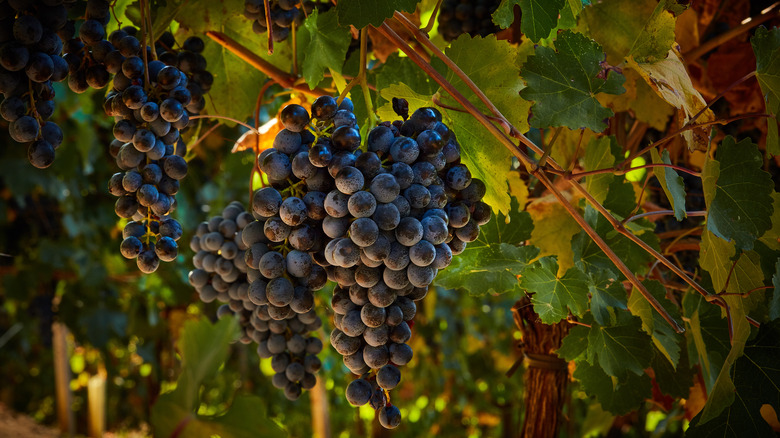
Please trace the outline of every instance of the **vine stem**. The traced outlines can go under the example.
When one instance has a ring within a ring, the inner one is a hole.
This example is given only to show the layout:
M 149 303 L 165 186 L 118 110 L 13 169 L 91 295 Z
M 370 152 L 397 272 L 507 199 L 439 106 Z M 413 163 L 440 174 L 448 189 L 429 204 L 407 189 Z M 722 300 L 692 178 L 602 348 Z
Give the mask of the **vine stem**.
M 588 176 L 611 173 L 615 175 L 624 175 L 632 171 L 649 168 L 662 167 L 668 168 L 680 171 L 700 178 L 702 173 L 680 166 L 662 163 L 652 163 L 624 169 L 616 168 L 607 168 L 573 173 L 567 172 L 549 171 L 552 173 L 559 174 L 568 179 L 579 179 Z
M 148 68 L 148 57 L 146 48 L 147 46 L 147 28 L 148 26 L 146 18 L 146 0 L 140 0 L 140 10 L 142 26 L 141 27 L 141 35 L 142 57 L 144 65 L 144 87 L 147 92 L 151 91 L 150 90 L 150 80 Z
M 683 54 L 683 57 L 689 65 L 705 54 L 713 49 L 758 25 L 771 19 L 777 16 L 777 11 L 773 12 L 780 4 L 780 2 L 776 2 L 763 10 L 760 14 L 755 17 L 751 17 L 749 20 L 730 30 L 709 40 L 703 44 Z
M 438 0 L 434 8 L 426 26 L 421 30 L 427 34 L 431 31 L 434 25 L 443 0 Z
M 268 52 L 269 55 L 273 54 L 274 49 L 273 44 L 273 30 L 271 20 L 271 15 L 270 0 L 264 0 L 264 5 L 266 21 L 267 33 L 268 36 L 267 40 Z
M 487 130 L 507 147 L 525 166 L 528 171 L 536 176 L 553 194 L 559 202 L 607 256 L 618 269 L 637 289 L 645 298 L 677 332 L 683 332 L 684 328 L 668 313 L 609 246 L 585 220 L 563 194 L 548 178 L 543 169 L 539 168 L 534 169 L 534 162 L 524 153 L 501 131 L 437 71 L 418 54 L 396 33 L 385 23 L 378 30 L 398 47 L 414 62 L 419 66 L 484 126 Z M 591 202 L 595 200 L 590 196 Z M 617 223 L 620 228 L 624 228 Z M 420 31 L 415 28 L 416 32 Z
M 316 97 L 329 94 L 326 90 L 319 88 L 310 89 L 306 83 L 296 84 L 297 77 L 290 74 L 278 68 L 228 36 L 221 32 L 213 31 L 207 31 L 206 35 L 214 41 L 252 66 L 266 75 L 284 88 L 290 88 L 308 95 Z
M 656 216 L 673 215 L 675 212 L 672 210 L 657 210 L 634 215 L 630 217 L 623 221 L 624 224 L 637 220 L 644 217 L 652 216 Z M 704 211 L 689 211 L 685 214 L 690 217 L 697 216 L 706 216 L 708 212 Z

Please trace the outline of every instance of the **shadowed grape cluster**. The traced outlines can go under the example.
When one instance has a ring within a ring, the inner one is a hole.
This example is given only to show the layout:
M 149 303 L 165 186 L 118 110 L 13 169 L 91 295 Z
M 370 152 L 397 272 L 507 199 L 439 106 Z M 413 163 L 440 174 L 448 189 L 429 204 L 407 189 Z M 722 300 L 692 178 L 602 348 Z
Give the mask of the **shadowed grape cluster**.
M 441 5 L 441 9 L 438 16 L 438 30 L 447 42 L 457 39 L 462 34 L 468 34 L 471 36 L 485 36 L 496 33 L 499 29 L 492 21 L 492 14 L 497 10 L 501 0 L 444 0 Z
M 252 26 L 253 31 L 258 34 L 264 34 L 268 32 L 268 27 L 269 17 L 272 28 L 273 38 L 274 42 L 281 42 L 287 39 L 291 34 L 293 23 L 296 27 L 301 25 L 306 16 L 310 14 L 316 9 L 320 12 L 328 10 L 332 6 L 329 1 L 321 2 L 294 0 L 269 0 L 270 13 L 270 17 L 266 15 L 264 0 L 245 0 L 244 17 L 253 21 Z
M 297 255 L 290 252 L 285 256 L 266 238 L 262 221 L 258 221 L 236 201 L 224 208 L 222 214 L 200 224 L 189 245 L 195 253 L 193 260 L 194 269 L 189 274 L 189 281 L 197 290 L 202 301 L 209 303 L 215 300 L 224 303 L 218 310 L 218 318 L 233 314 L 239 318 L 242 332 L 241 342 L 247 344 L 253 341 L 258 344 L 257 351 L 261 358 L 272 358 L 271 366 L 276 373 L 272 380 L 273 385 L 283 390 L 287 399 L 296 400 L 304 389 L 311 389 L 316 383 L 315 375 L 322 365 L 317 356 L 323 345 L 320 339 L 308 334 L 320 329 L 322 323 L 314 310 L 314 291 L 323 287 L 327 280 L 324 269 L 300 271 L 303 253 Z
M 47 120 L 53 115 L 55 108 L 55 92 L 52 83 L 64 80 L 68 74 L 68 64 L 61 55 L 63 47 L 62 39 L 58 33 L 67 34 L 68 12 L 64 0 L 7 0 L 0 2 L 0 92 L 4 96 L 0 108 L 0 116 L 9 123 L 9 134 L 14 141 L 26 145 L 29 163 L 38 168 L 46 168 L 53 163 L 56 150 L 63 142 L 63 132 L 57 124 Z M 89 17 L 93 13 L 94 5 L 100 3 L 90 1 L 86 12 Z

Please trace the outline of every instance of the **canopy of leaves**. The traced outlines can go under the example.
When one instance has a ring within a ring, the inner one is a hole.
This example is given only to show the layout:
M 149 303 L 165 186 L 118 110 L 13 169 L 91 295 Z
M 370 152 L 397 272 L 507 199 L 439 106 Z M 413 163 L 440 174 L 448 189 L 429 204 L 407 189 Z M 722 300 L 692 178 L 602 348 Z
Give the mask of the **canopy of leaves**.
M 325 69 L 329 68 L 340 73 L 345 60 L 351 37 L 349 30 L 339 26 L 335 10 L 331 10 L 321 14 L 315 10 L 305 22 L 298 34 L 299 54 L 303 56 L 302 65 L 302 75 L 312 90 L 323 78 Z
M 588 128 L 598 132 L 605 128 L 604 120 L 613 115 L 612 111 L 601 106 L 595 96 L 599 93 L 619 94 L 625 91 L 622 85 L 625 77 L 613 71 L 607 71 L 605 80 L 601 78 L 603 71 L 601 63 L 604 59 L 603 50 L 598 44 L 579 33 L 575 33 L 567 30 L 559 34 L 555 42 L 557 51 L 543 46 L 537 46 L 534 55 L 528 58 L 521 72 L 528 86 L 520 94 L 526 100 L 533 101 L 531 124 L 535 127 L 562 126 L 573 128 Z
M 717 150 L 715 160 L 707 160 L 702 177 L 704 195 L 708 205 L 707 229 L 727 241 L 734 240 L 738 248 L 746 250 L 752 249 L 756 239 L 771 228 L 771 218 L 773 209 L 771 195 L 774 185 L 769 174 L 762 169 L 763 161 L 756 145 L 748 138 L 744 139 L 737 143 L 733 137 L 728 136 L 721 143 Z
M 751 40 L 756 59 L 756 71 L 758 80 L 765 98 L 767 111 L 776 116 L 780 113 L 780 77 L 777 73 L 780 69 L 780 29 L 776 28 L 769 30 L 762 26 L 757 29 L 754 36 Z M 780 140 L 778 136 L 778 121 L 768 118 L 767 151 L 774 155 L 780 154 Z
M 764 404 L 770 405 L 776 412 L 780 411 L 780 370 L 777 365 L 777 359 L 780 352 L 780 321 L 762 324 L 756 337 L 744 346 L 744 356 L 738 358 L 731 369 L 727 371 L 734 383 L 733 402 L 716 417 L 704 422 L 704 411 L 693 419 L 685 436 L 696 437 L 720 436 L 725 437 L 758 436 L 771 436 L 775 433 L 759 412 Z

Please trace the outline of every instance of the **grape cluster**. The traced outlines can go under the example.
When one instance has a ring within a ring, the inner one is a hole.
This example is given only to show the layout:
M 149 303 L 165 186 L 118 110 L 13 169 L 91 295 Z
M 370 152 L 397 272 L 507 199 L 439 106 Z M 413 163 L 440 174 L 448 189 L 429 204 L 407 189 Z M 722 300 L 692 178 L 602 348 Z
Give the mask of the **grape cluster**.
M 500 4 L 500 0 L 443 0 L 438 18 L 439 25 L 438 30 L 446 41 L 451 41 L 456 39 L 460 35 L 465 33 L 474 36 L 478 35 L 484 37 L 490 34 L 496 33 L 499 29 L 492 21 L 492 15 Z
M 108 0 L 88 0 L 86 10 L 86 20 L 80 24 L 77 36 L 75 32 L 75 25 L 71 20 L 61 34 L 66 42 L 63 49 L 64 57 L 67 63 L 69 73 L 68 80 L 69 89 L 77 93 L 82 93 L 91 88 L 101 89 L 107 86 L 111 79 L 111 74 L 118 72 L 121 66 L 119 62 L 123 57 L 122 53 L 129 53 L 117 39 L 110 43 L 106 38 L 105 26 L 109 23 L 111 17 L 110 6 Z
M 270 21 L 272 26 L 273 38 L 275 42 L 280 42 L 285 40 L 289 37 L 293 23 L 300 25 L 304 18 L 304 14 L 298 7 L 300 0 L 270 0 Z M 246 0 L 245 5 L 244 16 L 248 19 L 253 20 L 252 28 L 255 33 L 259 34 L 263 34 L 268 31 L 267 24 L 268 22 L 265 9 L 264 0 Z
M 289 243 L 298 250 L 307 251 L 316 265 L 324 267 L 328 278 L 337 283 L 331 299 L 335 327 L 330 336 L 331 345 L 344 357 L 345 366 L 358 376 L 347 388 L 347 400 L 356 407 L 369 403 L 378 411 L 381 425 L 390 429 L 400 423 L 400 410 L 389 403 L 388 391 L 396 387 L 401 379 L 400 367 L 411 361 L 413 353 L 408 345 L 416 309 L 415 301 L 423 299 L 438 270 L 449 266 L 453 256 L 463 251 L 467 243 L 478 238 L 479 227 L 490 219 L 491 209 L 481 201 L 486 188 L 480 180 L 472 178 L 467 167 L 460 163 L 460 147 L 454 135 L 441 120 L 441 114 L 433 108 L 420 108 L 406 121 L 386 122 L 374 128 L 368 135 L 365 151 L 360 150 L 362 140 L 350 100 L 345 100 L 339 105 L 331 96 L 322 96 L 313 102 L 310 115 L 301 105 L 289 105 L 282 110 L 280 118 L 284 128 L 275 138 L 273 146 L 259 155 L 259 164 L 273 186 L 256 192 L 253 202 L 254 212 L 266 220 L 263 226 L 266 237 L 272 242 Z M 300 224 L 304 224 L 306 238 L 301 245 Z M 293 196 L 282 197 L 290 190 Z
M 129 258 L 137 257 L 138 268 L 145 273 L 155 272 L 160 260 L 170 261 L 176 258 L 177 243 L 162 232 L 164 223 L 180 230 L 179 223 L 169 217 L 175 206 L 175 195 L 179 189 L 179 181 L 186 176 L 189 167 L 184 159 L 184 144 L 180 137 L 180 131 L 186 128 L 189 120 L 185 108 L 191 101 L 187 75 L 174 66 L 167 66 L 160 60 L 144 62 L 140 43 L 126 27 L 111 33 L 109 40 L 121 42 L 122 68 L 114 74 L 112 90 L 106 95 L 103 109 L 116 120 L 113 130 L 114 137 L 109 150 L 122 172 L 114 174 L 109 181 L 109 192 L 119 198 L 115 205 L 115 213 L 122 218 L 131 218 L 145 228 L 144 232 L 136 231 L 129 237 L 136 237 L 142 244 L 139 249 L 138 241 L 125 238 L 121 247 L 122 254 Z
M 189 102 L 185 104 L 185 108 L 189 114 L 199 114 L 205 107 L 206 103 L 204 95 L 210 90 L 214 80 L 213 76 L 207 69 L 207 62 L 202 53 L 205 47 L 203 40 L 198 37 L 188 37 L 179 49 L 173 35 L 169 32 L 164 32 L 156 43 L 156 51 L 160 60 L 169 66 L 174 66 L 187 75 L 188 80 L 186 87 L 190 94 Z
M 190 243 L 191 249 L 196 253 L 192 260 L 195 268 L 189 275 L 190 283 L 198 290 L 201 300 L 208 303 L 217 300 L 226 303 L 219 308 L 218 317 L 233 314 L 239 317 L 243 334 L 241 339 L 242 343 L 257 342 L 259 357 L 272 359 L 271 365 L 275 372 L 272 382 L 277 388 L 283 389 L 286 397 L 291 400 L 298 399 L 303 389 L 311 389 L 316 383 L 315 375 L 322 365 L 317 355 L 322 349 L 322 342 L 316 337 L 308 337 L 307 333 L 319 330 L 323 324 L 314 311 L 314 291 L 322 288 L 328 280 L 324 269 L 312 263 L 310 255 L 298 249 L 288 250 L 270 240 L 264 226 L 269 220 L 257 212 L 253 215 L 245 211 L 241 203 L 233 202 L 220 215 L 200 224 Z
M 68 12 L 62 0 L 14 0 L 1 0 L 0 6 L 0 91 L 4 98 L 0 106 L 0 116 L 9 122 L 9 134 L 14 141 L 27 145 L 28 159 L 32 165 L 38 168 L 45 168 L 51 165 L 55 157 L 55 150 L 62 144 L 63 134 L 59 126 L 49 120 L 55 109 L 55 93 L 52 83 L 64 80 L 69 72 L 67 62 L 60 56 L 64 44 L 57 33 L 66 25 Z

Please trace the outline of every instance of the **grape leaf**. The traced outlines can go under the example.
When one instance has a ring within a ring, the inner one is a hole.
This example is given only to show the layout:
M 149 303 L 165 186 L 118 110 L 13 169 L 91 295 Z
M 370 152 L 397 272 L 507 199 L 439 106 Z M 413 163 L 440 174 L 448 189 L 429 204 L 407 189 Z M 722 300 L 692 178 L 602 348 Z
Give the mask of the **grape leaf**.
M 565 5 L 560 11 L 560 15 L 558 21 L 558 29 L 568 29 L 573 28 L 577 25 L 577 21 L 581 11 L 583 10 L 582 0 L 565 0 Z
M 588 35 L 604 47 L 607 54 L 607 61 L 612 65 L 617 65 L 623 62 L 625 58 L 631 57 L 639 63 L 663 60 L 675 40 L 675 20 L 672 14 L 664 8 L 665 3 L 654 0 L 640 0 L 628 2 L 620 0 L 605 0 L 584 9 L 581 15 L 580 24 Z
M 563 274 L 566 270 L 574 265 L 571 241 L 573 236 L 581 232 L 581 228 L 571 216 L 553 197 L 541 199 L 530 204 L 527 209 L 533 219 L 534 226 L 529 243 L 540 249 L 540 256 L 556 255 L 559 266 L 559 274 Z
M 394 84 L 402 83 L 406 85 L 415 92 L 421 95 L 433 95 L 439 86 L 430 79 L 428 75 L 423 71 L 407 57 L 401 57 L 395 54 L 388 57 L 386 61 L 378 69 L 376 76 L 376 86 L 378 90 L 384 90 Z M 380 93 L 376 106 L 381 106 L 388 102 Z
M 594 322 L 591 326 L 588 337 L 587 361 L 592 364 L 598 363 L 608 375 L 616 377 L 620 380 L 627 378 L 630 373 L 640 376 L 644 373 L 644 369 L 648 367 L 652 358 L 653 352 L 650 336 L 642 330 L 642 323 L 640 319 L 629 315 L 624 312 L 618 312 L 617 325 L 611 326 L 601 326 Z
M 647 271 L 648 263 L 655 259 L 645 251 L 639 250 L 637 246 L 626 237 L 616 232 L 610 223 L 588 204 L 585 209 L 584 218 L 598 233 L 632 272 L 642 275 Z M 584 231 L 580 231 L 572 240 L 571 244 L 575 265 L 585 272 L 590 272 L 594 270 L 606 270 L 612 272 L 616 279 L 623 277 L 606 255 Z M 659 240 L 652 226 L 644 226 L 642 220 L 628 223 L 629 230 L 651 246 L 657 249 L 659 248 Z
M 596 273 L 590 272 L 591 281 L 589 285 L 589 289 L 591 297 L 591 312 L 595 321 L 600 325 L 609 325 L 614 323 L 614 312 L 618 310 L 627 310 L 627 300 L 625 288 L 621 282 L 613 281 L 609 272 L 601 270 Z
M 467 165 L 473 177 L 482 180 L 485 184 L 487 191 L 483 201 L 491 206 L 494 212 L 509 212 L 511 199 L 506 186 L 507 174 L 510 169 L 512 157 L 511 152 L 470 114 L 442 109 L 445 118 L 450 129 L 457 134 L 458 141 L 461 147 L 461 161 Z
M 588 308 L 588 278 L 583 272 L 576 268 L 571 268 L 561 277 L 557 278 L 558 266 L 556 257 L 548 256 L 540 259 L 526 268 L 523 272 L 520 283 L 522 288 L 533 295 L 531 299 L 535 311 L 543 323 L 552 324 L 566 318 L 569 312 L 578 316 L 582 316 Z
M 330 68 L 337 72 L 341 73 L 351 38 L 350 29 L 339 27 L 335 10 L 331 10 L 324 13 L 318 13 L 316 8 L 304 22 L 298 33 L 299 53 L 303 53 L 302 72 L 303 76 L 310 89 L 314 89 L 323 78 L 325 69 Z
M 730 308 L 730 315 L 733 332 L 731 339 L 731 348 L 712 388 L 701 414 L 701 423 L 709 421 L 717 416 L 735 400 L 735 388 L 731 373 L 732 366 L 743 353 L 746 342 L 750 334 L 750 327 L 745 317 L 746 313 L 743 299 L 738 296 L 724 296 L 723 299 Z
M 690 365 L 687 354 L 682 354 L 676 367 L 671 364 L 661 352 L 656 350 L 651 365 L 655 376 L 655 380 L 660 390 L 664 393 L 676 398 L 689 398 L 690 390 L 694 383 L 694 370 Z M 684 344 L 685 338 L 680 337 Z
M 351 25 L 361 29 L 369 24 L 375 27 L 379 27 L 385 19 L 392 17 L 395 11 L 414 12 L 417 6 L 418 0 L 340 0 L 337 5 L 338 19 L 339 24 L 344 27 Z
M 691 362 L 700 364 L 707 392 L 711 389 L 717 377 L 719 371 L 730 349 L 727 321 L 721 315 L 720 308 L 709 303 L 698 294 L 685 294 L 683 301 L 683 307 L 686 325 L 686 335 L 688 339 L 688 352 Z
M 587 394 L 596 398 L 604 409 L 614 414 L 621 415 L 626 414 L 636 409 L 645 399 L 650 398 L 652 394 L 651 389 L 652 385 L 651 378 L 646 375 L 627 374 L 624 379 L 617 380 L 606 374 L 600 366 L 590 364 L 586 361 L 579 361 L 573 374 L 574 378 L 578 380 Z
M 762 26 L 757 28 L 751 42 L 756 58 L 756 72 L 760 87 L 765 97 L 767 112 L 776 115 L 780 114 L 780 75 L 776 72 L 780 71 L 780 29 L 776 28 L 769 30 Z M 768 127 L 767 136 L 767 152 L 773 155 L 780 155 L 780 140 L 778 136 L 778 119 L 767 118 Z
M 706 229 L 702 234 L 702 239 L 700 248 L 700 266 L 711 274 L 714 291 L 719 292 L 724 291 L 731 293 L 744 293 L 753 289 L 763 286 L 764 277 L 760 262 L 760 256 L 754 251 L 741 252 L 738 254 L 734 243 L 725 241 Z M 760 297 L 763 291 L 758 291 L 744 298 L 751 311 L 760 301 Z M 733 264 L 736 257 L 736 265 Z M 728 285 L 725 284 L 728 278 Z
M 479 237 L 468 245 L 462 254 L 454 258 L 451 265 L 439 273 L 436 280 L 437 284 L 450 289 L 466 290 L 472 295 L 482 295 L 486 293 L 502 293 L 521 290 L 517 278 L 527 263 L 538 255 L 538 249 L 531 246 L 519 246 L 530 237 L 533 224 L 528 213 L 519 210 L 517 202 L 513 200 L 508 218 L 502 213 L 493 216 L 489 223 L 481 227 Z
M 400 120 L 400 118 L 395 112 L 392 107 L 392 97 L 408 100 L 410 114 L 419 108 L 433 106 L 433 103 L 430 95 L 424 94 L 410 88 L 410 86 L 404 83 L 395 83 L 381 89 L 380 96 L 387 102 L 377 109 L 377 114 L 381 120 L 391 121 L 396 120 Z
M 436 280 L 436 284 L 449 289 L 464 290 L 475 296 L 487 294 L 500 294 L 508 292 L 521 292 L 517 278 L 528 263 L 538 255 L 538 249 L 531 246 L 516 246 L 505 243 L 496 243 L 473 250 L 468 249 L 458 256 L 454 258 L 451 265 L 439 273 Z
M 501 0 L 500 4 L 493 14 L 492 19 L 493 23 L 503 29 L 505 29 L 512 25 L 514 21 L 514 8 L 516 5 L 520 5 L 521 0 Z
M 587 338 L 589 333 L 589 328 L 580 325 L 576 325 L 571 328 L 569 332 L 563 340 L 560 348 L 556 352 L 558 356 L 568 361 L 584 361 L 584 354 L 586 353 L 588 344 Z
M 683 178 L 679 176 L 673 168 L 655 167 L 653 171 L 673 208 L 675 217 L 680 222 L 687 217 L 685 206 L 685 191 Z M 653 163 L 658 163 L 671 164 L 668 150 L 664 150 L 663 157 L 659 155 L 657 149 L 653 148 L 651 154 Z
M 771 195 L 774 185 L 770 175 L 762 169 L 763 160 L 756 145 L 747 137 L 738 143 L 730 136 L 726 136 L 716 151 L 716 160 L 706 159 L 702 177 L 703 191 L 708 208 L 707 229 L 727 241 L 734 240 L 738 248 L 745 250 L 751 250 L 756 239 L 772 227 L 771 218 L 773 210 Z
M 555 43 L 558 51 L 542 46 L 537 46 L 534 55 L 529 57 L 522 69 L 521 74 L 528 86 L 520 92 L 525 100 L 533 101 L 531 125 L 535 127 L 562 126 L 573 128 L 587 127 L 597 132 L 601 131 L 606 127 L 604 120 L 612 116 L 612 111 L 601 106 L 595 96 L 599 93 L 619 94 L 626 91 L 623 87 L 624 77 L 613 71 L 607 71 L 606 80 L 600 77 L 603 73 L 601 63 L 604 59 L 603 50 L 597 43 L 580 34 L 566 30 L 560 33 Z
M 535 43 L 550 36 L 552 30 L 556 28 L 560 10 L 565 6 L 565 0 L 520 0 L 520 5 L 522 13 L 521 18 L 521 30 L 529 39 Z
M 590 171 L 612 167 L 615 163 L 615 158 L 612 152 L 612 145 L 617 146 L 617 139 L 613 136 L 605 136 L 597 138 L 592 138 L 585 149 L 584 162 L 584 171 Z M 603 203 L 607 196 L 610 184 L 615 177 L 612 173 L 590 175 L 586 177 L 585 186 L 587 190 L 599 203 Z
M 235 318 L 225 318 L 212 325 L 208 320 L 187 321 L 184 325 L 178 345 L 182 360 L 181 371 L 174 390 L 161 395 L 152 408 L 151 421 L 157 436 L 172 436 L 177 433 L 198 438 L 207 438 L 212 436 L 249 437 L 259 436 L 282 437 L 287 435 L 277 425 L 257 409 L 262 403 L 257 396 L 237 396 L 228 411 L 221 416 L 209 417 L 197 415 L 196 410 L 200 404 L 199 396 L 204 380 L 214 376 L 227 359 L 231 343 L 238 335 L 238 325 Z
M 651 335 L 656 348 L 669 362 L 675 369 L 680 359 L 680 341 L 682 337 L 677 333 L 635 288 L 628 299 L 628 306 L 631 312 L 642 320 L 642 327 L 645 332 Z M 664 286 L 659 282 L 654 280 L 650 281 L 646 280 L 643 283 L 651 294 L 675 320 L 680 320 L 680 310 L 665 298 L 666 292 Z
M 714 113 L 709 109 L 703 97 L 694 87 L 685 66 L 677 52 L 670 50 L 665 59 L 652 63 L 639 63 L 629 57 L 626 65 L 636 71 L 653 90 L 658 96 L 676 108 L 682 109 L 678 122 L 681 126 L 686 123 L 695 115 L 702 111 L 695 122 L 700 123 L 711 122 L 715 120 Z M 689 150 L 698 149 L 706 149 L 709 137 L 707 128 L 699 127 L 681 133 L 688 145 Z
M 528 116 L 531 104 L 517 95 L 524 87 L 523 80 L 517 75 L 521 64 L 519 48 L 510 44 L 505 40 L 498 40 L 493 34 L 486 37 L 472 37 L 467 34 L 462 34 L 445 50 L 445 54 L 479 87 L 502 114 L 523 133 L 528 130 Z M 478 99 L 473 91 L 450 69 L 440 59 L 436 58 L 431 63 L 460 93 L 485 113 L 489 114 L 487 107 Z M 440 90 L 443 99 L 449 99 L 449 94 Z
M 756 337 L 744 346 L 744 355 L 736 360 L 732 368 L 728 373 L 733 381 L 734 401 L 717 416 L 705 422 L 705 410 L 693 419 L 685 437 L 703 437 L 718 436 L 722 437 L 763 436 L 774 436 L 773 430 L 760 414 L 761 407 L 765 404 L 771 405 L 776 412 L 780 412 L 780 369 L 777 365 L 777 359 L 780 354 L 780 320 L 762 324 Z

